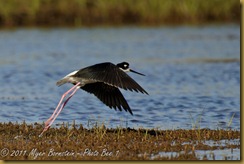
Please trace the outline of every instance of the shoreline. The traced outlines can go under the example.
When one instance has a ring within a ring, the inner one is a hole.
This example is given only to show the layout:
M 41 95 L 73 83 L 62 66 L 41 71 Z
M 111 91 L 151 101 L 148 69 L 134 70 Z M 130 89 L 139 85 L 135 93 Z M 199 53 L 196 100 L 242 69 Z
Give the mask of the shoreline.
M 38 123 L 32 124 L 27 124 L 24 122 L 20 124 L 10 123 L 0 123 L 0 143 L 1 153 L 6 153 L 1 155 L 3 160 L 190 160 L 199 160 L 199 158 L 209 158 L 203 156 L 199 157 L 196 152 L 203 151 L 211 151 L 211 152 L 224 150 L 228 150 L 231 152 L 240 150 L 240 131 L 228 129 L 218 129 L 214 130 L 206 129 L 200 129 L 186 130 L 182 129 L 172 130 L 142 129 L 120 128 L 108 129 L 103 126 L 97 126 L 90 129 L 86 129 L 81 126 L 77 127 L 73 125 L 70 128 L 64 125 L 57 127 L 52 127 L 44 133 L 42 137 L 37 137 L 43 129 L 43 125 Z M 164 156 L 161 154 L 167 154 Z

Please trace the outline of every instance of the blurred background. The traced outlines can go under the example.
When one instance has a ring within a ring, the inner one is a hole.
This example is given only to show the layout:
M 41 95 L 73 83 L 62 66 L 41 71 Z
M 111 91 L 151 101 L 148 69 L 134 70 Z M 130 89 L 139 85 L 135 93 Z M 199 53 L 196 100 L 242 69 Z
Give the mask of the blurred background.
M 16 0 L 0 0 L 0 27 L 7 27 L 30 26 L 69 26 L 73 27 L 105 25 L 142 25 L 149 26 L 154 25 L 177 24 L 175 25 L 184 24 L 222 23 L 238 23 L 240 20 L 240 2 L 236 0 L 209 0 L 205 1 L 189 0 L 119 0 L 121 1 L 113 0 L 106 1 L 104 0 L 57 0 L 26 0 L 22 1 Z
M 55 85 L 56 81 L 72 71 L 101 62 L 109 61 L 115 63 L 126 61 L 130 63 L 131 68 L 146 75 L 145 77 L 129 73 L 145 90 L 149 92 L 149 96 L 136 93 L 122 91 L 134 114 L 133 116 L 126 112 L 121 112 L 109 109 L 93 96 L 83 91 L 78 91 L 70 101 L 54 123 L 58 123 L 75 121 L 89 128 L 98 122 L 112 128 L 118 126 L 136 128 L 141 127 L 145 128 L 176 129 L 209 128 L 213 129 L 224 128 L 240 129 L 240 2 L 235 0 L 119 0 L 0 0 L 0 110 L 0 121 L 5 122 L 21 122 L 25 120 L 27 123 L 44 122 L 52 113 L 63 93 L 73 85 L 69 84 L 59 87 Z

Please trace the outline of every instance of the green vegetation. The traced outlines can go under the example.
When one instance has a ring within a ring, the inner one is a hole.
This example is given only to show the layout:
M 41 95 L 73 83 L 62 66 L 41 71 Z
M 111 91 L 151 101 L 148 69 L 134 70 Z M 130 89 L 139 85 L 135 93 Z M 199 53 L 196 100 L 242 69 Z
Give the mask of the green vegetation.
M 37 123 L 28 125 L 24 122 L 21 124 L 15 124 L 11 123 L 0 123 L 0 159 L 7 160 L 151 160 L 196 160 L 200 158 L 196 153 L 197 150 L 208 150 L 212 151 L 227 150 L 232 151 L 235 149 L 240 149 L 240 131 L 232 130 L 225 130 L 221 129 L 215 130 L 206 129 L 186 130 L 182 129 L 174 130 L 138 129 L 125 128 L 107 129 L 104 125 L 98 126 L 97 125 L 90 129 L 83 128 L 82 125 L 78 126 L 73 124 L 70 128 L 64 124 L 60 127 L 56 128 L 51 127 L 48 131 L 44 133 L 42 137 L 38 137 L 43 129 L 43 125 Z M 167 153 L 168 155 L 162 157 L 159 153 Z M 214 142 L 214 144 L 208 144 L 208 142 Z M 214 159 L 214 152 L 211 158 Z M 232 141 L 236 139 L 236 143 Z
M 144 25 L 180 24 L 181 23 L 190 24 L 209 23 L 222 22 L 220 23 L 231 22 L 240 22 L 240 2 L 236 0 L 159 0 L 82 0 L 0 0 L 0 27 L 29 26 L 80 26 L 103 25 L 125 25 L 129 24 Z

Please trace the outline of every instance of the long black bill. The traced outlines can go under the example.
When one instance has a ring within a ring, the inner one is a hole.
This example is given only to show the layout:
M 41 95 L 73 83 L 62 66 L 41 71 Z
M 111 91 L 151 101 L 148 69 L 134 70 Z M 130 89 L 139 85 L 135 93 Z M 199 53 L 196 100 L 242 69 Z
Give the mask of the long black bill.
M 130 69 L 131 72 L 144 76 L 146 75 L 143 74 Z

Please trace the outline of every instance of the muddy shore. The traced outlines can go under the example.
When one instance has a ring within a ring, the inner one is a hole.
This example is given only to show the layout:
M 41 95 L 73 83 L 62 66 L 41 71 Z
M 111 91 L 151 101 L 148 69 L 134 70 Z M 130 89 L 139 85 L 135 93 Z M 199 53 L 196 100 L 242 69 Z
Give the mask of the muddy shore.
M 59 127 L 51 127 L 41 138 L 39 135 L 43 129 L 43 125 L 37 123 L 29 125 L 25 123 L 20 124 L 16 124 L 9 122 L 11 123 L 0 123 L 0 138 L 1 158 L 4 160 L 199 160 L 200 157 L 196 155 L 195 151 L 200 150 L 215 150 L 230 149 L 231 152 L 234 149 L 240 149 L 240 142 L 234 145 L 231 141 L 240 139 L 240 131 L 232 130 L 225 130 L 221 129 L 215 130 L 206 129 L 184 130 L 185 129 L 171 130 L 143 129 L 120 128 L 110 129 L 103 126 L 99 126 L 88 129 L 83 128 L 82 125 L 73 125 L 68 128 L 65 124 Z M 215 144 L 209 146 L 208 141 L 214 142 Z M 224 140 L 226 144 L 220 144 Z M 161 155 L 164 153 L 169 155 Z M 202 159 L 207 158 L 203 156 Z M 214 153 L 212 158 L 214 159 Z

